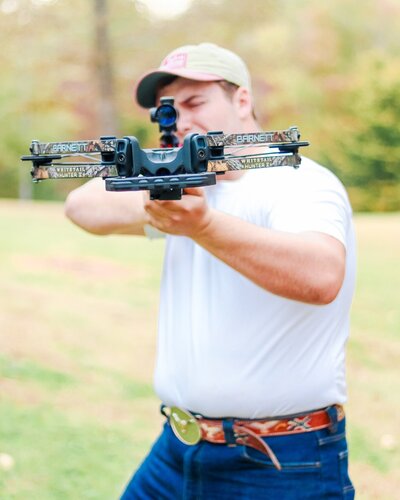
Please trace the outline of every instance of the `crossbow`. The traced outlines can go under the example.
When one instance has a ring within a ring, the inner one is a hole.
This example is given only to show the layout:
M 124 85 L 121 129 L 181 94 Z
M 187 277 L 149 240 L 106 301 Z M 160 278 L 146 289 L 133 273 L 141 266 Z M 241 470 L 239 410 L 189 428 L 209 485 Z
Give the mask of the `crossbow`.
M 95 140 L 42 143 L 33 139 L 30 148 L 31 155 L 20 157 L 24 161 L 32 161 L 31 174 L 34 182 L 46 179 L 101 177 L 105 179 L 106 191 L 127 191 L 150 190 L 150 199 L 173 200 L 181 199 L 184 188 L 212 185 L 216 183 L 216 176 L 230 171 L 283 166 L 299 167 L 301 159 L 298 153 L 299 147 L 308 146 L 308 142 L 300 141 L 300 135 L 297 127 L 293 126 L 286 130 L 237 134 L 225 134 L 219 131 L 211 131 L 206 134 L 191 133 L 184 138 L 183 145 L 178 145 L 178 140 L 175 134 L 178 113 L 173 105 L 174 101 L 172 97 L 162 97 L 160 106 L 151 109 L 151 120 L 159 123 L 161 135 L 161 148 L 142 149 L 137 138 L 130 136 L 120 138 L 105 136 Z

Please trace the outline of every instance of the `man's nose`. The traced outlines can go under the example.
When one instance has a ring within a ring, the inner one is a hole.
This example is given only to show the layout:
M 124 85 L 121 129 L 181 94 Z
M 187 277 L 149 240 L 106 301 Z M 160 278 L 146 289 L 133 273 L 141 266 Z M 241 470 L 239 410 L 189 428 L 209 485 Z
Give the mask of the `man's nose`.
M 192 122 L 190 118 L 190 114 L 184 111 L 179 110 L 179 114 L 177 122 L 177 129 L 178 135 L 179 135 L 183 138 L 186 134 L 190 132 L 192 127 Z

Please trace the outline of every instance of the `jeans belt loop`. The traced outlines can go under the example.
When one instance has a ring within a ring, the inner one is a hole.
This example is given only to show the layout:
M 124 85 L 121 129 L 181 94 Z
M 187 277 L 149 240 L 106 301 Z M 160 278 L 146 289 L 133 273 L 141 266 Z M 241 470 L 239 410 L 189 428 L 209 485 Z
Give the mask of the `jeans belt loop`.
M 165 410 L 169 408 L 164 404 L 162 403 L 160 406 L 160 412 L 163 416 L 167 418 L 167 420 L 169 419 L 169 415 L 167 411 Z
M 234 422 L 233 419 L 223 419 L 222 422 L 223 429 L 226 442 L 229 447 L 233 447 L 237 445 L 236 441 L 236 437 L 235 433 L 233 429 Z
M 330 424 L 329 428 L 328 428 L 331 434 L 333 434 L 337 432 L 338 426 L 338 410 L 335 405 L 334 405 L 327 408 L 326 411 L 329 417 L 331 423 Z

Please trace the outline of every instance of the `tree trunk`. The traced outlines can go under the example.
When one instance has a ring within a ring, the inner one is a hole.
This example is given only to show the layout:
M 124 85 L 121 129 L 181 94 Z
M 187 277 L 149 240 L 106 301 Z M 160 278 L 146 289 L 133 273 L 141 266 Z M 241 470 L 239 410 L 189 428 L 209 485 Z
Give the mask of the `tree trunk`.
M 99 92 L 98 115 L 98 128 L 101 135 L 118 135 L 117 119 L 116 112 L 113 89 L 113 71 L 111 57 L 111 49 L 108 34 L 107 0 L 94 0 L 95 38 L 94 56 L 95 70 Z

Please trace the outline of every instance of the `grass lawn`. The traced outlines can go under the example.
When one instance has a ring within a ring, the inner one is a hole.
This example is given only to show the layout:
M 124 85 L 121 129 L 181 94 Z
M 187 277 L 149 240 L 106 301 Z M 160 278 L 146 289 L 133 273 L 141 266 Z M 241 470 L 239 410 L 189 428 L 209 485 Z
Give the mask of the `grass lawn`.
M 0 200 L 0 499 L 59 500 L 116 499 L 158 432 L 162 421 L 158 413 L 159 403 L 152 390 L 159 283 L 164 242 L 136 237 L 95 237 L 80 231 L 64 218 L 62 205 L 57 203 L 22 203 Z M 400 438 L 399 431 L 400 396 L 398 371 L 400 355 L 400 214 L 385 215 L 356 215 L 359 263 L 357 291 L 352 314 L 352 333 L 348 348 L 349 403 L 347 407 L 352 477 L 361 499 L 396 499 L 400 490 Z

